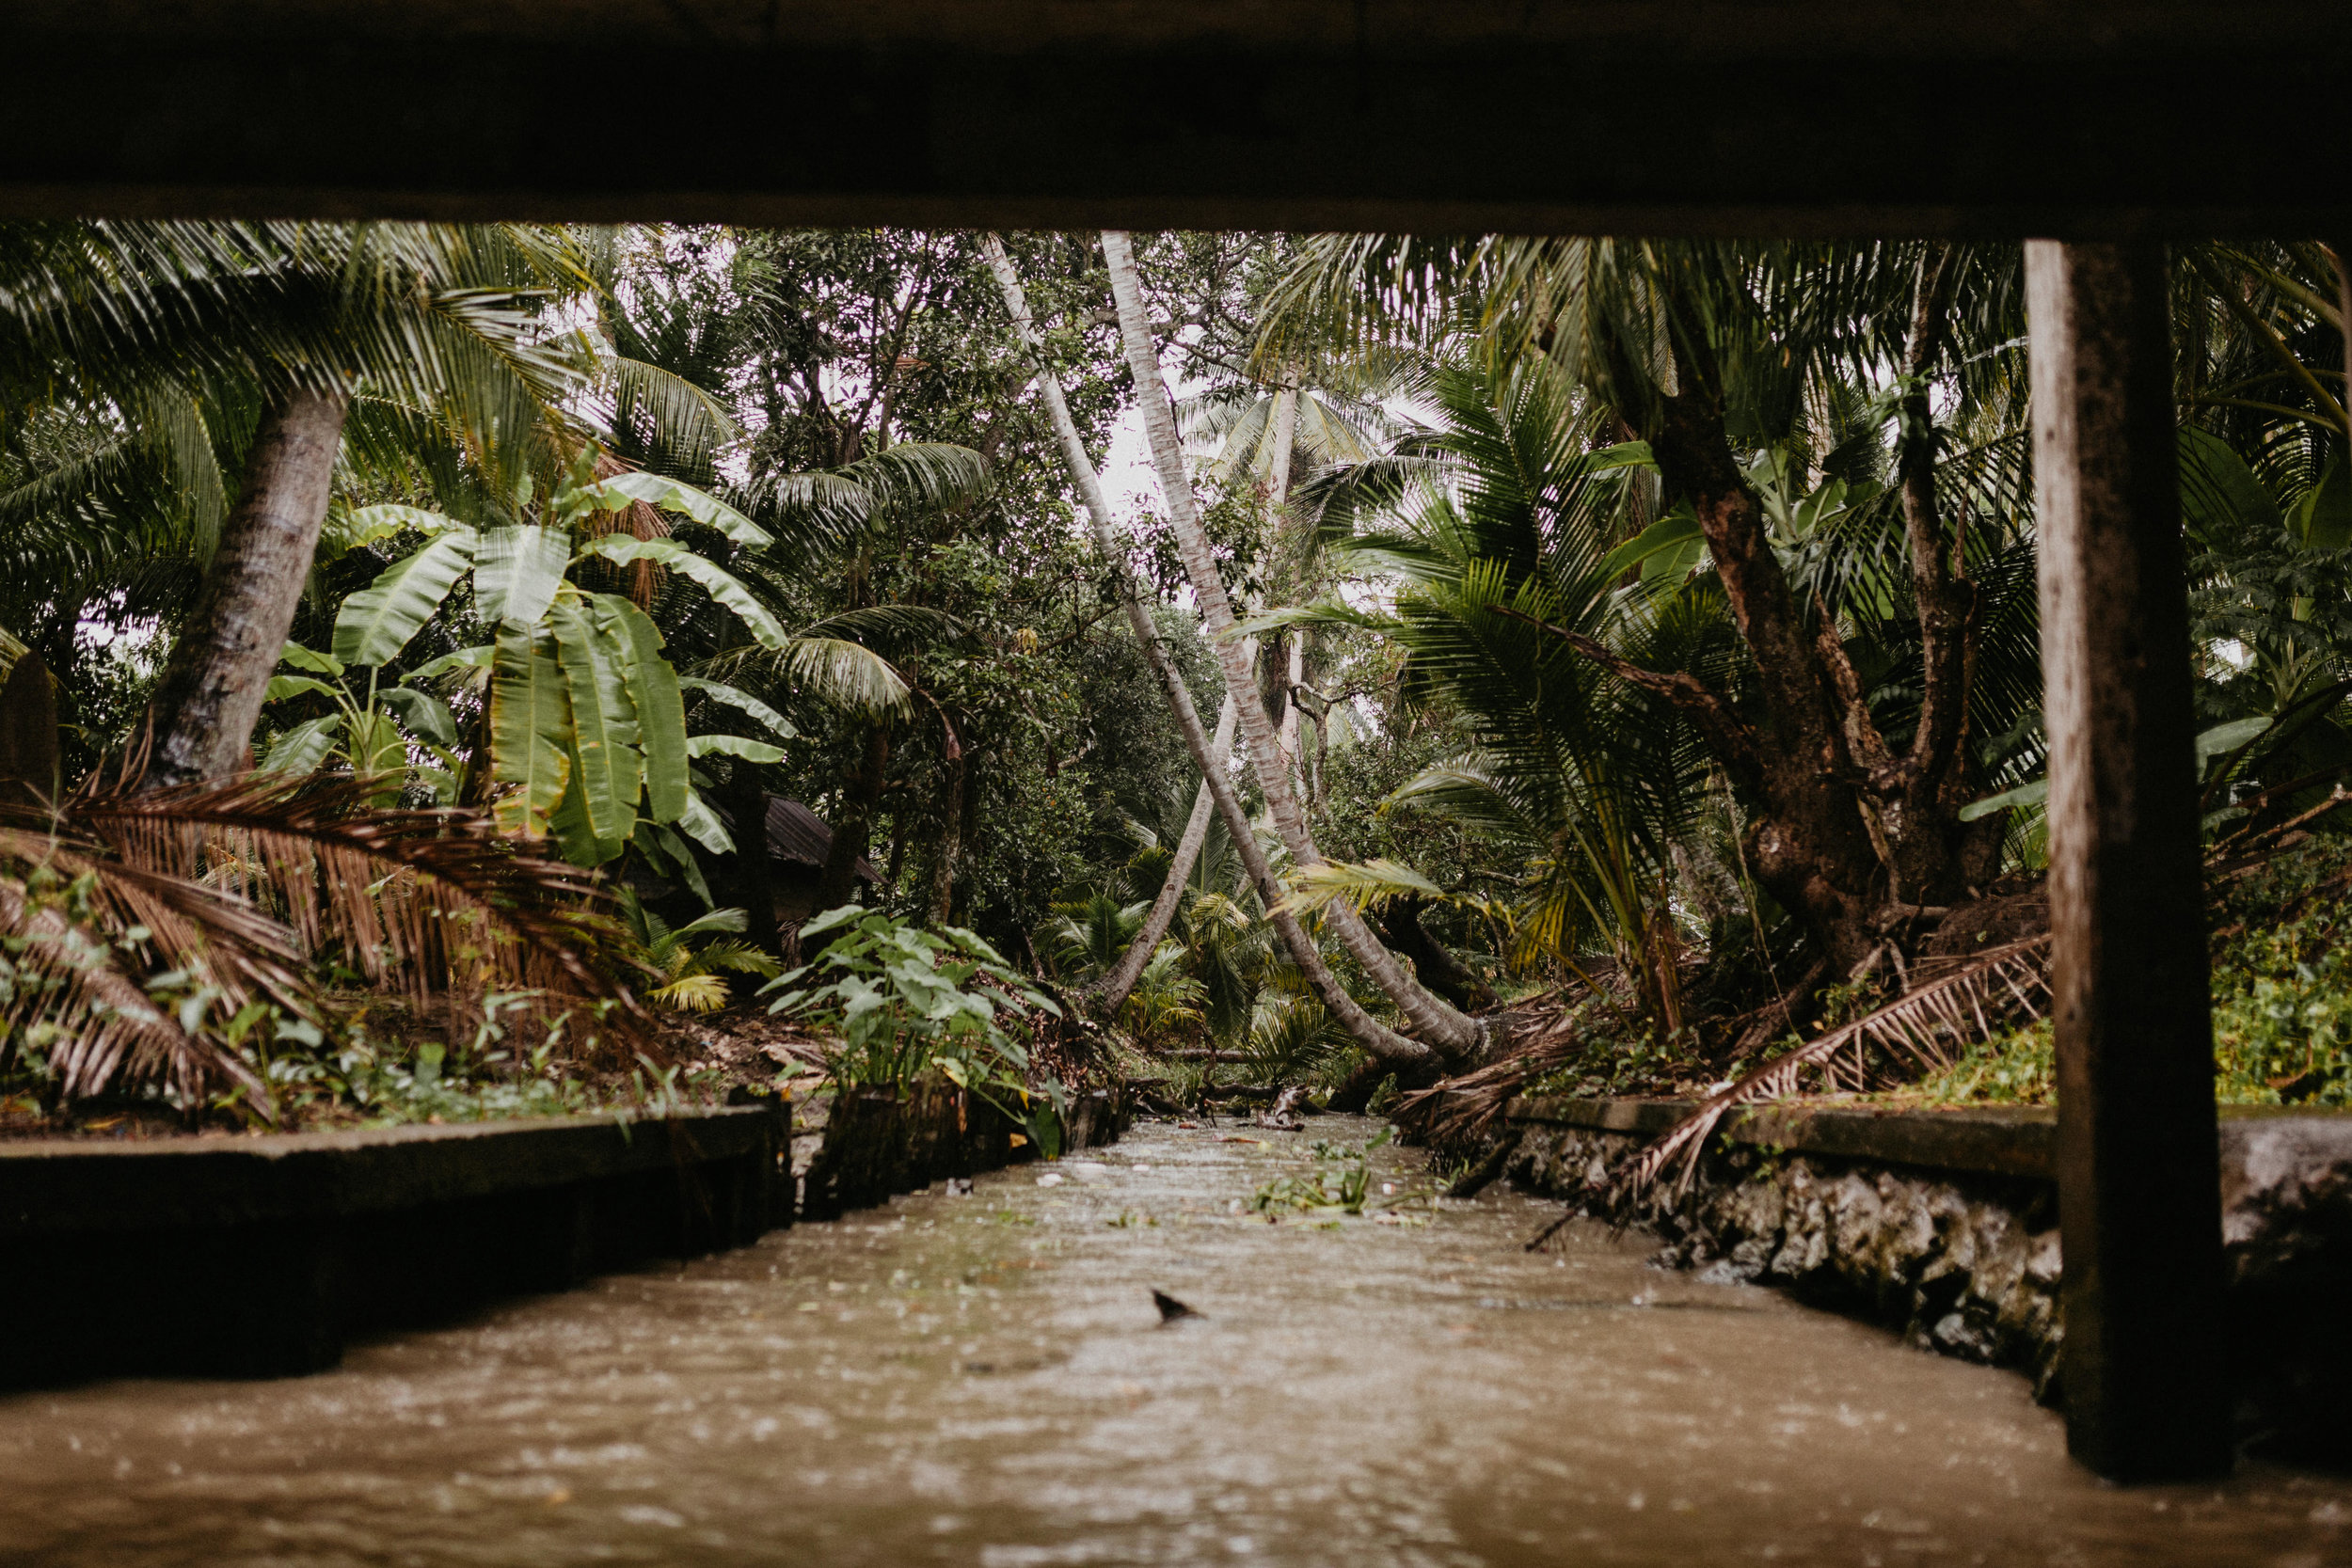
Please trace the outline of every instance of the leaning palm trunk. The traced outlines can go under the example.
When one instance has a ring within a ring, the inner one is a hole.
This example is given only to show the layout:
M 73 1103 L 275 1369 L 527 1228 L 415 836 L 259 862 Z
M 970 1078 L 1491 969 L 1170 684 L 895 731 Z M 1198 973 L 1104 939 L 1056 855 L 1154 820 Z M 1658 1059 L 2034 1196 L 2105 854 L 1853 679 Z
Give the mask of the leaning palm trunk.
M 152 705 L 142 784 L 151 789 L 225 777 L 246 766 L 246 755 L 272 672 L 279 660 L 310 570 L 325 516 L 347 405 L 342 395 L 298 387 L 279 394 L 264 409 L 250 452 L 243 495 L 222 529 L 218 548 L 205 572 L 195 608 L 175 646 Z
M 1239 725 L 1278 832 L 1298 867 L 1311 868 L 1325 863 L 1309 832 L 1277 735 L 1258 689 L 1248 648 L 1236 633 L 1232 605 L 1204 530 L 1193 505 L 1173 416 L 1141 295 L 1131 246 L 1121 231 L 1104 231 L 1102 240 L 1120 322 L 1143 418 L 1177 542 L 1230 692 L 1238 708 Z M 1480 1049 L 1482 1027 L 1420 985 L 1374 936 L 1350 905 L 1334 901 L 1327 918 L 1344 947 L 1438 1053 L 1456 1062 Z
M 1215 793 L 1205 778 L 1197 790 L 1195 801 L 1163 884 L 1138 934 L 1112 970 L 1087 989 L 1087 994 L 1100 1001 L 1106 1012 L 1115 1014 L 1123 1005 L 1168 929 L 1205 839 L 1215 802 Z M 1235 709 L 1230 696 L 1223 705 L 1211 749 L 1213 766 L 1222 768 L 1229 754 L 1235 721 Z
M 1295 963 L 1343 1028 L 1372 1055 L 1392 1068 L 1419 1072 L 1436 1064 L 1428 1047 L 1393 1031 L 1371 1016 L 1343 987 L 1295 915 L 1282 908 L 1285 890 L 1275 876 L 1181 674 L 1164 646 L 1126 563 L 1098 475 L 1087 454 L 1057 377 L 1046 365 L 1023 291 L 999 241 L 991 234 L 983 242 L 1020 340 L 1039 360 L 1039 386 L 1056 427 L 1067 467 L 1081 494 L 1134 634 L 1161 683 L 1194 761 L 1276 929 Z
M 1276 394 L 1272 415 L 1272 447 L 1269 468 L 1269 522 L 1278 534 L 1282 528 L 1295 442 L 1298 391 L 1295 385 L 1286 383 Z M 1305 678 L 1303 628 L 1293 628 L 1283 643 L 1287 657 L 1280 745 L 1296 780 L 1303 782 L 1307 774 L 1301 749 L 1302 726 L 1297 692 Z

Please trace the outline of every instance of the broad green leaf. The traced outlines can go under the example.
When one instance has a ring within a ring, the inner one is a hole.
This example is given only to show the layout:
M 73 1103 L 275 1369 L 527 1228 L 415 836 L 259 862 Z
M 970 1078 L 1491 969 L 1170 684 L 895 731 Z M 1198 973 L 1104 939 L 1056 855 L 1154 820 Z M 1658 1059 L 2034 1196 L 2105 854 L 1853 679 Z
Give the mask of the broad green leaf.
M 408 530 L 431 536 L 468 527 L 463 523 L 438 513 L 404 504 L 389 503 L 358 508 L 336 519 L 330 518 L 326 531 L 342 550 L 358 548 Z
M 1596 450 L 1583 458 L 1584 465 L 1594 472 L 1629 467 L 1655 467 L 1655 459 L 1649 443 L 1643 441 L 1629 441 Z
M 755 763 L 775 763 L 783 760 L 786 754 L 782 749 L 765 742 L 728 735 L 707 734 L 691 737 L 687 743 L 688 754 L 698 758 L 714 753 L 725 754 Z
M 2218 436 L 2194 426 L 2182 426 L 2178 435 L 2183 515 L 2189 532 L 2212 547 L 2249 533 L 2267 540 L 2283 527 L 2278 506 L 2239 455 Z
M 657 822 L 675 822 L 684 810 L 690 787 L 680 679 L 662 653 L 663 637 L 648 617 L 625 596 L 600 594 L 592 597 L 592 612 L 602 634 L 624 655 L 628 692 L 637 719 L 647 816 Z
M 413 734 L 443 747 L 454 746 L 457 738 L 455 724 L 448 707 L 439 699 L 405 686 L 379 690 L 377 700 L 397 715 Z
M 1703 533 L 1693 512 L 1687 505 L 1679 506 L 1644 531 L 1641 534 L 1613 549 L 1604 562 L 1603 573 L 1612 578 L 1639 565 L 1645 582 L 1684 577 L 1697 563 L 1705 546 Z
M 2215 726 L 2200 733 L 2195 739 L 2195 752 L 2201 782 L 2210 769 L 2215 760 L 2244 747 L 2268 730 L 2274 721 L 2270 716 L 2257 716 Z
M 2341 549 L 2352 544 L 2352 475 L 2348 475 L 2341 454 L 2330 459 L 2320 480 L 2294 508 L 2295 530 L 2307 549 Z
M 478 613 L 485 622 L 526 626 L 539 622 L 557 594 L 569 561 L 567 537 L 562 532 L 533 524 L 485 530 L 477 551 L 475 583 Z
M 312 676 L 278 675 L 271 678 L 265 689 L 265 702 L 274 702 L 299 695 L 319 694 L 340 699 L 342 695 L 341 689 Z
M 2047 778 L 2036 780 L 2004 792 L 1971 802 L 1962 808 L 1958 814 L 1959 819 L 1964 822 L 1974 821 L 2006 809 L 2037 806 L 2046 801 L 2049 784 Z
M 698 795 L 690 791 L 686 806 L 678 820 L 677 828 L 716 855 L 734 852 L 735 846 L 723 824 Z
M 582 552 L 624 564 L 648 559 L 697 583 L 713 598 L 741 619 L 763 648 L 783 651 L 788 640 L 787 631 L 743 583 L 714 563 L 670 539 L 640 540 L 628 535 L 613 534 L 596 540 Z
M 615 859 L 627 847 L 627 838 L 605 838 L 596 832 L 582 790 L 583 758 L 574 750 L 566 785 L 548 819 L 548 834 L 558 843 L 564 857 L 576 864 L 590 868 Z
M 433 681 L 458 670 L 480 671 L 490 667 L 495 650 L 491 644 L 472 646 L 438 657 L 414 672 L 407 677 L 412 681 Z
M 288 641 L 281 649 L 280 662 L 291 664 L 297 668 L 337 677 L 344 674 L 344 667 L 342 661 L 324 654 L 313 651 L 297 642 Z
M 633 501 L 641 501 L 691 517 L 721 531 L 738 543 L 756 548 L 772 544 L 772 536 L 738 511 L 700 490 L 648 473 L 628 471 L 581 488 L 577 494 L 596 510 L 618 512 Z
M 570 595 L 552 606 L 549 620 L 572 707 L 575 778 L 594 836 L 600 842 L 625 841 L 634 830 L 643 770 L 637 716 L 628 683 L 628 651 L 625 642 L 605 634 L 584 601 Z
M 334 657 L 345 665 L 383 665 L 398 655 L 445 600 L 457 580 L 474 562 L 476 538 L 471 530 L 459 529 L 441 534 L 414 554 L 384 570 L 369 587 L 346 597 L 337 616 L 333 642 Z
M 679 685 L 685 689 L 698 691 L 717 701 L 735 707 L 760 722 L 782 739 L 797 739 L 801 733 L 771 705 L 735 687 L 696 677 L 679 676 Z
M 509 627 L 500 630 L 490 696 L 493 779 L 520 787 L 500 798 L 496 812 L 502 826 L 530 837 L 540 836 L 570 777 L 571 711 L 562 670 L 553 656 L 552 639 L 530 627 Z
M 262 770 L 298 774 L 315 772 L 327 756 L 341 734 L 344 717 L 339 713 L 301 723 L 283 733 L 273 743 L 261 764 Z
M 632 842 L 650 866 L 664 875 L 675 871 L 694 893 L 707 909 L 713 907 L 715 902 L 704 875 L 691 850 L 671 827 L 642 819 Z

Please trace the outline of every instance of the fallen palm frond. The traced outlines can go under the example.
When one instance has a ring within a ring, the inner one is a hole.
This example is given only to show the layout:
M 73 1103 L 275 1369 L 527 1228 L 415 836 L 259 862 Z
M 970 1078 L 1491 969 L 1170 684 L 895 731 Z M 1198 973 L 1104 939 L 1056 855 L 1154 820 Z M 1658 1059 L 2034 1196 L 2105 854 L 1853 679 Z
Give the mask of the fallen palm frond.
M 1548 1016 L 1533 1006 L 1545 998 L 1531 998 L 1507 1009 L 1497 1021 L 1505 1042 L 1496 1058 L 1472 1070 L 1400 1097 L 1390 1117 L 1414 1142 L 1442 1147 L 1489 1135 L 1508 1101 L 1529 1083 L 1583 1055 L 1587 1048 L 1580 1037 L 1578 1014 L 1570 1000 L 1561 1000 Z
M 2051 939 L 2046 932 L 1968 958 L 1915 965 L 1915 985 L 1898 999 L 1785 1053 L 1708 1098 L 1699 1108 L 1652 1143 L 1621 1174 L 1617 1186 L 1628 1196 L 1638 1195 L 1679 1155 L 1686 1161 L 1677 1193 L 1687 1187 L 1707 1140 L 1727 1113 L 1799 1094 L 1807 1075 L 1819 1075 L 1826 1091 L 1863 1091 L 1951 1068 L 1964 1045 L 1992 1037 L 2006 1022 L 2040 1017 L 2051 992 L 2048 971 Z
M 93 781 L 52 809 L 0 806 L 0 928 L 14 959 L 42 978 L 0 1001 L 0 1022 L 22 1027 L 42 1020 L 64 1043 L 48 1053 L 67 1096 L 90 1095 L 120 1080 L 148 1083 L 167 1072 L 188 1101 L 207 1080 L 251 1081 L 230 1052 L 197 1038 L 206 1003 L 183 1021 L 150 994 L 161 975 L 191 998 L 208 990 L 229 1012 L 265 1000 L 302 1016 L 315 1013 L 317 966 L 336 962 L 376 985 L 468 993 L 520 989 L 589 1005 L 605 1035 L 634 1040 L 646 1026 L 615 941 L 622 933 L 593 874 L 528 852 L 480 812 L 373 810 L 381 780 L 256 774 L 142 794 Z

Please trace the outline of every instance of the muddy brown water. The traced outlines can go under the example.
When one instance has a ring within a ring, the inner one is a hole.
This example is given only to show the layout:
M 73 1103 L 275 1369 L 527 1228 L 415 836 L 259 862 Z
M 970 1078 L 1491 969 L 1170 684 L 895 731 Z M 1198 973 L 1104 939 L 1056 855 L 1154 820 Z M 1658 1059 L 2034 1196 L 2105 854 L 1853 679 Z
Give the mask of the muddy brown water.
M 2185 1563 L 2300 1568 L 2352 1562 L 2352 1481 L 2248 1465 L 2225 1484 L 2117 1491 L 2066 1463 L 2061 1427 L 2013 1375 L 1950 1362 L 1764 1291 L 1650 1270 L 1641 1240 L 1572 1227 L 1546 1256 L 1520 1247 L 1555 1210 L 1509 1192 L 1433 1203 L 1416 1153 L 1375 1151 L 1371 1192 L 1421 1224 L 1234 1213 L 1267 1180 L 1313 1169 L 1312 1142 L 1361 1142 L 1373 1124 L 1330 1117 L 1295 1134 L 1147 1124 L 1089 1161 L 984 1176 L 970 1197 L 935 1191 L 734 1253 L 501 1307 L 458 1325 L 356 1346 L 341 1371 L 285 1383 L 122 1382 L 0 1400 L 0 1564 L 1249 1564 Z M 1153 1287 L 1202 1314 L 1160 1325 Z

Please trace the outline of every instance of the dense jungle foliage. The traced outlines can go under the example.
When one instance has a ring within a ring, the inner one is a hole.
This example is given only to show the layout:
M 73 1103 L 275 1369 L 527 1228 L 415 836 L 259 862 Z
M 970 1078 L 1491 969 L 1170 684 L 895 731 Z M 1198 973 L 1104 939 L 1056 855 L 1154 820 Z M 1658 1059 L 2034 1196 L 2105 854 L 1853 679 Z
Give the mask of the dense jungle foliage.
M 1911 242 L 1833 245 L 1198 234 L 1122 236 L 483 226 L 53 223 L 0 227 L 0 1099 L 44 1125 L 72 1102 L 270 1121 L 564 1110 L 828 1066 L 838 1081 L 1122 1070 L 1180 1100 L 1225 1082 L 1412 1090 L 1446 1073 L 1589 1093 L 1725 1085 L 1809 1039 L 1827 1085 L 1970 1099 L 2045 1097 L 2041 703 L 2025 310 L 2017 246 Z M 2201 244 L 2173 253 L 2175 378 L 2225 1093 L 2339 1103 L 2350 1094 L 2336 807 L 2352 749 L 2352 462 L 2344 403 L 2345 260 L 2312 244 Z M 835 1044 L 770 1034 L 770 999 Z M 1207 789 L 1199 763 L 1221 717 L 1231 749 Z M 897 988 L 876 1026 L 858 963 Z M 787 801 L 830 832 L 772 837 Z M 1178 452 L 1140 417 L 1171 397 Z

